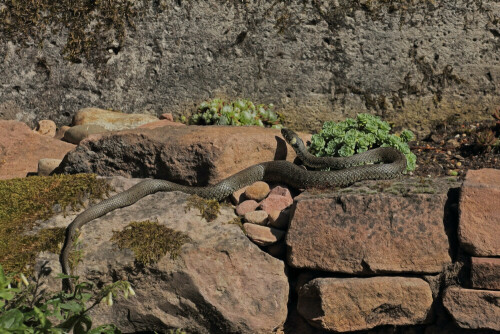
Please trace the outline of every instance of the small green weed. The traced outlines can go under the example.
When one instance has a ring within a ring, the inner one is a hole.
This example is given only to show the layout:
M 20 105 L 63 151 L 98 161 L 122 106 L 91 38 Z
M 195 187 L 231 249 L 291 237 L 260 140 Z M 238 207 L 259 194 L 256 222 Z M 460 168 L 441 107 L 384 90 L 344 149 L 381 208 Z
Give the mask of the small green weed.
M 119 281 L 107 286 L 96 292 L 92 283 L 85 282 L 79 283 L 78 277 L 61 275 L 58 278 L 70 278 L 75 280 L 75 291 L 71 293 L 60 292 L 47 296 L 41 287 L 40 278 L 44 275 L 43 267 L 34 284 L 30 284 L 24 275 L 5 274 L 0 264 L 0 333 L 17 333 L 21 334 L 38 333 L 50 333 L 61 334 L 70 332 L 92 334 L 116 334 L 121 332 L 115 325 L 107 324 L 92 328 L 92 320 L 87 313 L 103 301 L 110 307 L 113 303 L 113 297 L 117 297 L 117 292 L 122 291 L 125 298 L 136 294 L 127 281 Z

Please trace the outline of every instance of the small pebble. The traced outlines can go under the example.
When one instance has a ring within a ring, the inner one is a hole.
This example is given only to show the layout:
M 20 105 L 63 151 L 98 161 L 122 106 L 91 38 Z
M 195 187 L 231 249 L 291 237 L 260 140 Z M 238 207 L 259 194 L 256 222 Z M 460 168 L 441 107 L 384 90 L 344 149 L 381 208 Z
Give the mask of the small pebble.
M 463 164 L 461 162 L 457 162 L 456 165 L 458 167 L 459 167 Z
M 260 201 L 264 199 L 269 194 L 270 190 L 270 189 L 269 185 L 265 182 L 261 181 L 257 181 L 251 185 L 246 188 L 245 193 L 246 198 L 253 200 Z
M 268 221 L 268 215 L 265 211 L 259 210 L 255 211 L 253 211 L 247 212 L 244 216 L 245 220 L 250 223 L 264 226 L 267 225 Z
M 64 133 L 62 140 L 71 143 L 78 145 L 80 141 L 84 139 L 93 134 L 103 133 L 107 131 L 104 127 L 96 124 L 87 124 L 85 125 L 77 125 L 72 127 L 66 131 Z
M 290 217 L 290 209 L 288 208 L 282 211 L 273 211 L 269 213 L 269 226 L 285 230 L 286 229 L 288 228 Z
M 50 137 L 54 137 L 56 134 L 56 127 L 57 129 L 55 122 L 51 120 L 39 120 L 36 132 L 42 135 L 45 135 Z
M 58 129 L 57 130 L 54 138 L 61 140 L 64 136 L 65 132 L 71 128 L 70 126 L 65 125 Z
M 242 202 L 236 207 L 236 211 L 237 215 L 242 216 L 243 216 L 247 213 L 253 211 L 255 211 L 259 205 L 259 203 L 253 200 L 246 200 Z
M 38 170 L 37 174 L 40 176 L 49 176 L 52 171 L 59 166 L 62 161 L 61 159 L 57 159 L 43 158 L 38 161 Z
M 273 195 L 277 195 L 286 197 L 293 201 L 293 199 L 289 189 L 285 187 L 280 186 L 276 186 L 272 188 L 269 194 L 269 196 Z
M 241 202 L 245 200 L 245 198 L 244 193 L 247 187 L 244 187 L 234 192 L 233 193 L 231 196 L 231 200 L 233 203 L 233 204 L 237 205 Z
M 260 203 L 260 208 L 265 211 L 269 213 L 273 211 L 280 211 L 288 207 L 293 204 L 293 199 L 292 199 L 288 197 L 277 195 L 270 195 Z
M 266 246 L 271 245 L 279 241 L 285 236 L 285 232 L 281 230 L 275 228 L 248 223 L 244 223 L 243 227 L 248 237 L 256 244 L 260 246 Z

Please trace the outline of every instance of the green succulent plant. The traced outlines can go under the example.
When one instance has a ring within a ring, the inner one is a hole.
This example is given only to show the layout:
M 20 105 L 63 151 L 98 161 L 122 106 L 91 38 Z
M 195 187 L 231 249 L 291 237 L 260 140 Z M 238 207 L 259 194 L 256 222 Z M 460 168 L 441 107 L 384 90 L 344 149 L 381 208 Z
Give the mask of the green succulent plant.
M 222 125 L 245 126 L 253 125 L 265 127 L 280 128 L 282 127 L 281 123 L 283 118 L 280 114 L 273 111 L 273 104 L 266 105 L 262 104 L 256 105 L 251 101 L 244 99 L 240 99 L 230 102 L 224 99 L 217 98 L 208 101 L 202 102 L 195 113 L 189 119 L 189 124 L 204 125 Z
M 342 122 L 338 122 L 328 121 L 324 123 L 322 129 L 319 133 L 312 136 L 309 151 L 316 156 L 320 157 L 325 156 L 339 156 L 344 157 L 363 152 L 376 147 L 393 147 L 401 151 L 407 157 L 407 171 L 415 170 L 416 164 L 416 156 L 411 152 L 407 143 L 414 138 L 414 134 L 408 130 L 403 130 L 399 135 L 390 134 L 391 127 L 388 123 L 373 115 L 363 113 L 357 115 L 357 119 L 348 118 Z

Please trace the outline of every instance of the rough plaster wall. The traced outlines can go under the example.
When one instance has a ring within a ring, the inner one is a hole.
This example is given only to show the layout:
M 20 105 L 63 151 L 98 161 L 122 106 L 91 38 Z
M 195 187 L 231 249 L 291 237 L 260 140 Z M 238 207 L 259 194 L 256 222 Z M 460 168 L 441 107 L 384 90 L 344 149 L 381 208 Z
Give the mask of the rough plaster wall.
M 109 50 L 104 63 L 95 66 L 86 62 L 72 63 L 63 59 L 61 51 L 66 42 L 65 32 L 47 35 L 42 47 L 33 44 L 27 47 L 8 42 L 0 47 L 0 118 L 16 118 L 33 124 L 40 119 L 53 119 L 60 125 L 69 123 L 77 109 L 91 106 L 133 112 L 188 114 L 202 100 L 216 96 L 247 97 L 259 103 L 273 103 L 288 117 L 288 125 L 299 130 L 317 130 L 323 121 L 330 119 L 338 120 L 367 110 L 423 134 L 436 122 L 450 119 L 468 120 L 484 118 L 500 103 L 500 4 L 497 0 L 411 1 L 369 0 L 301 1 L 179 1 L 160 0 L 138 3 L 140 14 L 135 20 L 135 28 L 128 28 L 124 44 L 118 47 L 113 40 L 102 48 Z

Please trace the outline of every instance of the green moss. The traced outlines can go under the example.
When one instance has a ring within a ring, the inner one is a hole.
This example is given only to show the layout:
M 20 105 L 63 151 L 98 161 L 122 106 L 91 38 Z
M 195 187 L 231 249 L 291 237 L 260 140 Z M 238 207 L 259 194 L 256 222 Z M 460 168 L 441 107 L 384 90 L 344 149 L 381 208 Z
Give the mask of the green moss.
M 178 256 L 181 246 L 190 239 L 187 235 L 181 232 L 173 230 L 162 225 L 157 222 L 147 220 L 140 222 L 132 222 L 123 230 L 118 232 L 114 232 L 111 239 L 120 249 L 127 248 L 133 251 L 138 262 L 146 265 L 157 262 L 160 258 L 169 253 L 171 258 L 174 259 Z
M 55 207 L 59 207 L 63 212 L 70 208 L 77 209 L 82 206 L 82 202 L 86 196 L 92 201 L 103 198 L 111 189 L 105 180 L 98 179 L 92 174 L 78 174 L 76 175 L 36 176 L 25 178 L 20 178 L 0 181 L 0 260 L 6 271 L 31 273 L 32 265 L 37 254 L 42 251 L 59 252 L 59 245 L 64 239 L 64 228 L 58 228 L 44 229 L 33 235 L 27 234 L 37 225 L 37 221 L 46 219 L 53 215 Z
M 243 221 L 242 217 L 236 217 L 229 221 L 225 223 L 228 224 L 233 224 L 238 226 L 243 231 L 245 235 L 247 234 L 243 226 Z
M 137 14 L 133 1 L 129 0 L 61 0 L 57 1 L 49 0 L 4 0 L 0 5 L 0 35 L 3 42 L 14 41 L 26 44 L 34 42 L 42 46 L 44 38 L 59 31 L 67 32 L 67 40 L 62 52 L 65 58 L 73 62 L 81 62 L 82 57 L 95 65 L 103 62 L 110 47 L 116 52 L 122 47 L 125 36 L 125 29 L 127 25 L 133 26 L 132 18 Z
M 205 199 L 199 196 L 195 195 L 190 195 L 192 196 L 188 197 L 185 209 L 186 212 L 191 209 L 194 208 L 199 210 L 201 216 L 208 222 L 210 222 L 216 219 L 220 213 L 220 203 L 216 200 L 212 199 L 212 200 Z

